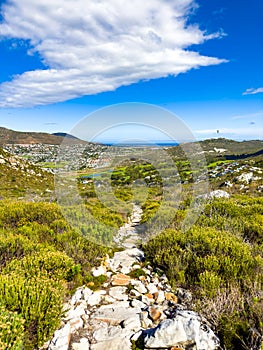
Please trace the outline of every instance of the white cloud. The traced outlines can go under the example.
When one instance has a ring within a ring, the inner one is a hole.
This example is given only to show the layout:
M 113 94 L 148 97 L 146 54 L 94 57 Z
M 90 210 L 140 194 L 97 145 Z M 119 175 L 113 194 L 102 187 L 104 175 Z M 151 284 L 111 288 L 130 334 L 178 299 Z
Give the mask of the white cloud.
M 257 127 L 255 128 L 252 124 L 251 126 L 244 128 L 240 127 L 234 128 L 222 128 L 218 129 L 220 133 L 217 133 L 217 129 L 211 129 L 195 130 L 193 133 L 198 137 L 231 137 L 235 139 L 241 138 L 248 139 L 262 139 L 263 131 L 263 127 Z
M 231 119 L 235 120 L 240 119 L 245 119 L 258 118 L 262 118 L 263 116 L 263 111 L 260 112 L 247 114 L 241 115 L 237 115 L 232 117 Z
M 219 58 L 203 56 L 197 52 L 186 50 L 190 45 L 202 43 L 206 40 L 221 36 L 217 33 L 209 35 L 200 30 L 197 25 L 187 25 L 188 14 L 197 4 L 192 0 L 135 0 L 131 1 L 115 0 L 22 0 L 13 0 L 2 6 L 2 13 L 4 20 L 0 26 L 0 37 L 5 38 L 12 38 L 29 41 L 31 48 L 28 53 L 38 52 L 46 67 L 45 70 L 27 71 L 0 85 L 0 107 L 24 107 L 54 103 L 82 96 L 108 91 L 140 81 L 180 74 L 194 68 L 219 64 L 227 61 Z
M 244 95 L 248 95 L 252 94 L 263 93 L 263 87 L 259 87 L 261 88 L 250 88 L 246 90 L 243 94 Z

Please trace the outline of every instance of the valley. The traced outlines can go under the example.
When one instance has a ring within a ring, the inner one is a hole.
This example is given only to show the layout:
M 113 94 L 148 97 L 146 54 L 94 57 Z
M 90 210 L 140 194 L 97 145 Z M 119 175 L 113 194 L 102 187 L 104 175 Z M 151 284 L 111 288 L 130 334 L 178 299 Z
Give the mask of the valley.
M 6 143 L 0 151 L 0 252 L 0 326 L 0 349 L 9 349 L 92 350 L 116 347 L 118 336 L 122 338 L 127 349 L 203 349 L 200 342 L 207 341 L 206 349 L 217 349 L 219 341 L 222 349 L 261 350 L 262 336 L 263 294 L 262 290 L 263 248 L 263 166 L 263 141 L 246 141 L 239 143 L 224 139 L 213 139 L 200 142 L 202 153 L 193 153 L 193 159 L 188 159 L 183 147 L 164 147 L 165 157 L 155 148 L 133 147 L 111 147 L 103 145 L 74 143 L 65 143 L 62 148 L 58 144 L 38 143 Z M 183 341 L 174 338 L 165 343 L 163 332 L 178 321 L 185 328 L 193 321 L 200 326 L 197 333 Z M 129 268 L 125 265 L 133 248 L 136 252 Z M 208 327 L 207 339 L 201 332 L 201 323 Z M 114 325 L 104 320 L 115 318 Z M 159 344 L 151 335 L 158 334 Z M 187 325 L 181 319 L 191 319 Z M 71 309 L 65 314 L 67 305 Z

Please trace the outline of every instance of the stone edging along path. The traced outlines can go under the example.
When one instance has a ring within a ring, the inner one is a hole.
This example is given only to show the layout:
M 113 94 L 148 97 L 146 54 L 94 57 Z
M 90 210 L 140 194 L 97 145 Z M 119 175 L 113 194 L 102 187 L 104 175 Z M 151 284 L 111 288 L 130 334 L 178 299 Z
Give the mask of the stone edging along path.
M 139 348 L 152 349 L 163 349 L 173 350 L 180 349 L 213 350 L 219 348 L 219 340 L 201 317 L 197 313 L 187 310 L 186 304 L 191 301 L 191 294 L 185 290 L 179 289 L 173 291 L 165 275 L 159 276 L 151 266 L 143 267 L 144 253 L 134 246 L 136 241 L 136 224 L 140 219 L 141 213 L 136 206 L 132 216 L 137 222 L 130 221 L 120 233 L 122 246 L 129 247 L 122 251 L 115 253 L 112 259 L 106 258 L 100 267 L 93 269 L 93 276 L 106 275 L 108 279 L 99 290 L 93 291 L 86 286 L 79 287 L 68 303 L 64 305 L 65 313 L 61 327 L 54 333 L 53 337 L 43 348 L 50 350 L 130 350 L 135 342 L 141 343 Z M 135 270 L 140 271 L 138 278 L 131 278 L 128 274 Z M 129 231 L 128 241 L 123 240 L 125 230 Z

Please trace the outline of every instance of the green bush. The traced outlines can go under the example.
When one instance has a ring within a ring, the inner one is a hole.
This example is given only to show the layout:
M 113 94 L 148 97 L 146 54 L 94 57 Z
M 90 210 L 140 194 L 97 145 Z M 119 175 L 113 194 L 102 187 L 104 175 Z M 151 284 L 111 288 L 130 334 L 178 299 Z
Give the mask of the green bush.
M 23 320 L 23 331 L 13 332 L 13 337 L 8 344 L 14 344 L 11 349 L 19 350 L 26 349 L 30 350 L 42 346 L 44 342 L 50 338 L 59 325 L 62 312 L 62 307 L 65 296 L 70 294 L 77 287 L 85 282 L 86 276 L 90 275 L 90 268 L 99 264 L 99 259 L 109 250 L 89 241 L 82 233 L 72 229 L 63 217 L 58 206 L 54 204 L 44 203 L 33 203 L 0 201 L 0 251 L 1 255 L 0 262 L 1 273 L 0 280 L 0 304 L 4 309 L 0 316 L 0 323 L 8 317 L 18 320 Z M 6 349 L 7 336 L 4 329 L 0 331 L 0 348 Z M 97 228 L 98 235 L 102 235 L 99 228 L 83 221 L 84 231 L 89 231 Z M 76 217 L 81 214 L 76 206 L 72 211 Z M 21 343 L 23 337 L 23 346 L 18 348 Z M 5 327 L 8 334 L 11 330 Z M 17 327 L 11 324 L 11 329 Z
M 223 345 L 227 350 L 241 349 L 245 350 L 253 348 L 252 344 L 255 338 L 259 339 L 263 335 L 262 312 L 263 308 L 262 287 L 263 263 L 262 252 L 258 246 L 244 241 L 242 237 L 237 236 L 233 233 L 209 227 L 201 227 L 196 225 L 186 232 L 169 229 L 151 239 L 144 247 L 146 257 L 154 266 L 158 266 L 165 271 L 172 285 L 189 289 L 193 292 L 194 300 L 197 310 L 205 315 L 218 332 Z
M 10 273 L 18 271 L 24 274 L 25 276 L 30 278 L 35 276 L 37 272 L 38 273 L 45 273 L 52 278 L 56 278 L 58 280 L 68 280 L 70 276 L 73 278 L 72 271 L 74 271 L 74 261 L 70 258 L 64 253 L 55 251 L 43 250 L 37 254 L 27 255 L 23 259 L 11 261 L 5 268 L 3 271 L 5 273 Z
M 24 345 L 26 349 L 32 349 L 37 346 L 41 346 L 53 333 L 60 323 L 60 317 L 62 313 L 63 289 L 63 284 L 55 279 L 52 279 L 43 273 L 27 278 L 17 271 L 7 274 L 3 274 L 0 278 L 0 303 L 8 310 L 12 312 L 16 312 L 24 319 L 25 335 Z
M 24 343 L 24 319 L 19 315 L 15 312 L 8 311 L 2 306 L 0 306 L 0 350 L 5 350 L 9 349 L 14 350 L 22 350 Z

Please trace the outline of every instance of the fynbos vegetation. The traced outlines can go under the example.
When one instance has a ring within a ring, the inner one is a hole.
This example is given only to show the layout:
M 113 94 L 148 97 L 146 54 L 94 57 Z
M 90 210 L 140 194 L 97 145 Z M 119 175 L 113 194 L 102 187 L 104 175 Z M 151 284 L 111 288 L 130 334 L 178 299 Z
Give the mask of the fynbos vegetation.
M 133 201 L 143 209 L 141 223 L 146 237 L 151 239 L 142 246 L 146 256 L 146 262 L 166 273 L 170 283 L 175 289 L 179 287 L 189 290 L 194 295 L 190 307 L 205 316 L 220 339 L 222 349 L 258 349 L 262 338 L 263 294 L 262 289 L 263 245 L 262 155 L 259 151 L 261 142 L 251 144 L 249 157 L 242 147 L 235 153 L 236 144 L 223 142 L 225 148 L 229 146 L 229 153 L 218 154 L 217 149 L 223 149 L 219 141 L 206 141 L 203 146 L 208 157 L 208 178 L 212 189 L 224 189 L 230 194 L 230 198 L 199 198 L 203 203 L 203 209 L 194 225 L 184 232 L 181 225 L 187 214 L 191 200 L 193 179 L 203 181 L 201 175 L 193 173 L 189 163 L 178 147 L 168 150 L 175 160 L 179 175 L 182 194 L 176 208 L 172 208 L 172 197 L 167 196 L 164 204 L 163 179 L 156 168 L 149 163 L 132 160 L 120 164 L 113 170 L 107 167 L 97 170 L 82 165 L 76 179 L 76 188 L 82 201 L 81 205 L 71 205 L 71 197 L 64 209 L 55 203 L 53 175 L 32 164 L 1 150 L 0 155 L 0 176 L 4 181 L 1 186 L 0 221 L 0 350 L 36 349 L 42 346 L 59 326 L 63 310 L 63 304 L 78 286 L 86 284 L 95 289 L 106 280 L 105 276 L 94 277 L 91 273 L 91 268 L 98 265 L 106 253 L 111 254 L 112 250 L 97 243 L 111 246 L 114 232 L 125 223 L 132 210 L 131 205 Z M 106 174 L 110 175 L 113 194 L 123 205 L 117 212 L 110 196 L 103 192 L 104 203 L 97 197 L 95 177 L 103 183 Z M 130 277 L 137 278 L 144 274 L 142 269 L 136 269 Z M 169 179 L 170 169 L 163 164 L 164 173 Z M 133 188 L 135 182 L 141 190 L 134 193 Z M 67 180 L 72 181 L 71 174 L 62 185 L 67 189 Z M 165 230 L 161 230 L 164 222 L 169 224 Z M 150 221 L 158 211 L 153 225 Z M 85 221 L 83 217 L 83 207 L 85 211 Z

